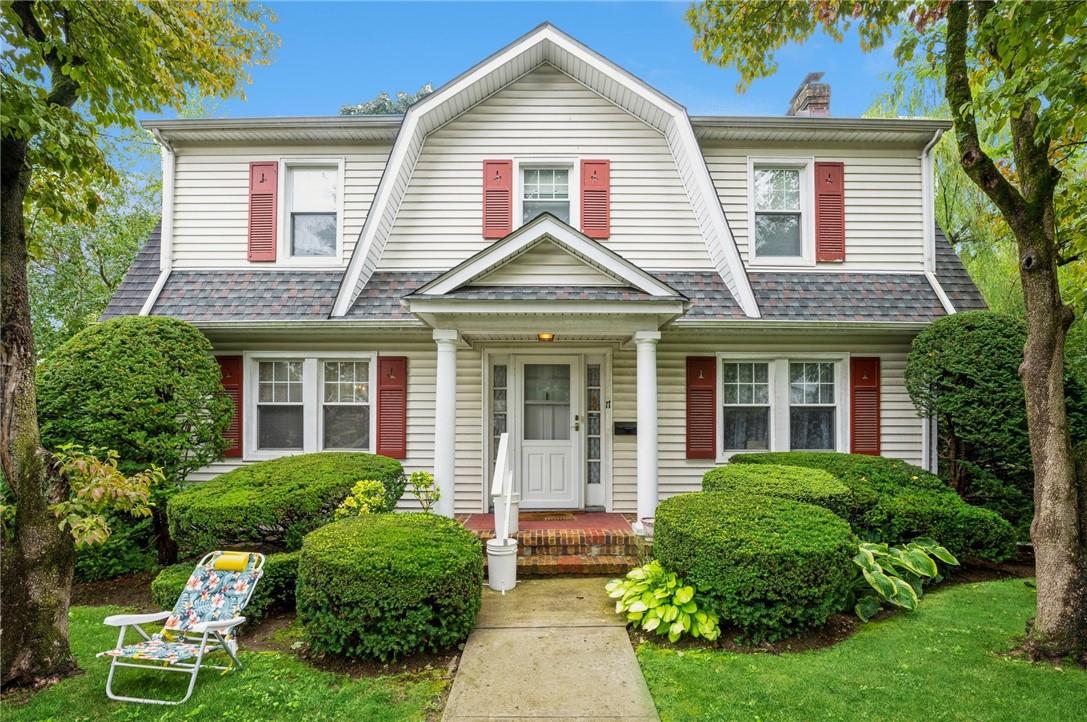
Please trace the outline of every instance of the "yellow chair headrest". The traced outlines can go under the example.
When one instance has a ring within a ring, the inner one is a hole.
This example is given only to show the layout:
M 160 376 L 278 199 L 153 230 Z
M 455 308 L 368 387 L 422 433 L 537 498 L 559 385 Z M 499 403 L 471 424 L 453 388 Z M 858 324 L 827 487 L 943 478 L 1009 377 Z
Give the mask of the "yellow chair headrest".
M 213 568 L 217 570 L 228 571 L 245 571 L 248 567 L 250 556 L 249 552 L 224 552 L 213 561 Z

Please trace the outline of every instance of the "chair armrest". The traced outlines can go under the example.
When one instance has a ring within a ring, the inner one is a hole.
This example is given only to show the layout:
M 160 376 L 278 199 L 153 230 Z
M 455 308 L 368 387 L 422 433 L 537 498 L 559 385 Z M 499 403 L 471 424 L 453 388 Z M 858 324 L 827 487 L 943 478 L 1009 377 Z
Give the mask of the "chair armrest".
M 103 620 L 103 624 L 117 627 L 129 625 L 136 625 L 165 620 L 173 613 L 169 611 L 162 611 L 160 612 L 141 614 L 131 614 L 113 615 L 108 617 Z
M 245 622 L 246 618 L 243 616 L 224 620 L 217 620 L 201 623 L 197 623 L 190 628 L 189 632 L 196 634 L 202 633 L 206 631 L 217 631 L 231 628 Z

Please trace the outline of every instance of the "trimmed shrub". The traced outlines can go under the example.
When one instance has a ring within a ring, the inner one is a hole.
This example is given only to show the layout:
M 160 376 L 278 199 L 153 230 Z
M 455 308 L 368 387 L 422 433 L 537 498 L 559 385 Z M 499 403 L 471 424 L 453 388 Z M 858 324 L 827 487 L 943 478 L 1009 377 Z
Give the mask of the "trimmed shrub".
M 774 497 L 723 492 L 698 492 L 671 497 L 657 506 L 653 554 L 662 564 L 712 599 L 720 616 L 740 628 L 748 639 L 771 642 L 807 628 L 821 626 L 831 614 L 841 610 L 848 599 L 854 574 L 851 559 L 858 544 L 846 522 L 827 509 Z
M 849 489 L 827 471 L 796 466 L 772 465 L 726 465 L 709 470 L 703 477 L 703 490 L 709 492 L 734 492 L 746 494 L 759 494 L 811 504 L 828 509 L 849 520 L 851 512 L 851 500 Z
M 259 621 L 273 612 L 293 610 L 295 606 L 295 589 L 300 551 L 270 554 L 266 556 L 263 574 L 243 614 L 249 622 Z M 173 608 L 197 561 L 187 562 L 164 568 L 151 583 L 151 594 L 153 603 L 158 609 L 168 610 Z
M 335 522 L 307 534 L 302 547 L 297 592 L 297 609 L 311 651 L 353 658 L 392 659 L 417 652 L 442 650 L 464 641 L 472 629 L 481 601 L 483 562 L 481 543 L 457 521 L 425 513 L 364 515 Z
M 120 471 L 129 476 L 154 464 L 162 468 L 168 483 L 154 487 L 154 536 L 147 539 L 147 547 L 157 546 L 159 562 L 166 563 L 175 558 L 167 532 L 165 503 L 189 472 L 221 458 L 227 444 L 223 436 L 232 416 L 232 402 L 223 394 L 219 367 L 212 354 L 212 345 L 197 328 L 180 320 L 152 316 L 119 318 L 86 327 L 57 348 L 39 364 L 37 379 L 38 407 L 43 446 L 56 449 L 67 443 L 117 450 Z M 116 529 L 135 543 L 138 529 L 126 534 L 120 527 L 139 527 L 138 521 L 122 520 Z
M 908 543 L 918 536 L 933 537 L 957 556 L 999 562 L 1015 556 L 1017 536 L 1015 529 L 995 512 L 966 503 L 938 477 L 920 468 L 900 460 L 883 457 L 824 452 L 774 452 L 736 455 L 730 461 L 736 464 L 784 464 L 824 470 L 832 474 L 850 489 L 856 503 L 855 514 L 851 516 L 854 528 L 860 536 L 890 544 Z
M 285 457 L 244 466 L 204 483 L 193 485 L 171 498 L 168 509 L 170 531 L 184 557 L 198 557 L 211 550 L 228 547 L 258 546 L 262 548 L 294 550 L 298 548 L 305 534 L 332 520 L 335 509 L 346 498 L 357 481 L 365 479 L 379 480 L 385 485 L 386 501 L 383 511 L 392 511 L 404 490 L 405 480 L 401 464 L 394 459 L 367 453 L 321 452 Z

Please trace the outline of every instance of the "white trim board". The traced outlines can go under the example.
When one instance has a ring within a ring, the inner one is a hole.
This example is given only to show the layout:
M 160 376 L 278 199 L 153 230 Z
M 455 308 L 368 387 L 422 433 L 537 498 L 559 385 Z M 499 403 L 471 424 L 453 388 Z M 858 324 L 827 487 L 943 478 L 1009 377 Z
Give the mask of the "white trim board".
M 331 317 L 345 316 L 358 293 L 374 271 L 388 238 L 427 134 L 546 61 L 662 133 L 666 139 L 696 215 L 713 263 L 747 317 L 758 317 L 760 312 L 688 115 L 685 108 L 546 22 L 413 106 L 406 113 L 335 301 Z

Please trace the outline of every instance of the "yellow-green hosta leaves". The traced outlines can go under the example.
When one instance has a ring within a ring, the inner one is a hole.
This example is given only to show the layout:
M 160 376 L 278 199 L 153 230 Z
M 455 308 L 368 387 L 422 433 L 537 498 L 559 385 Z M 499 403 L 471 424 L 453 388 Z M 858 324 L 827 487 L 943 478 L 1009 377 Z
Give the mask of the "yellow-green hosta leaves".
M 952 566 L 958 565 L 958 560 L 948 550 L 930 538 L 919 538 L 903 547 L 872 543 L 861 543 L 853 560 L 861 574 L 854 586 L 855 605 L 853 610 L 862 621 L 867 621 L 880 611 L 883 601 L 908 610 L 915 609 L 923 593 L 923 583 L 941 578 L 935 559 Z
M 719 619 L 716 613 L 708 609 L 702 609 L 695 597 L 696 593 L 693 587 L 682 583 L 675 574 L 665 571 L 658 561 L 654 561 L 630 571 L 624 579 L 612 579 L 605 587 L 610 597 L 616 600 L 615 613 L 626 615 L 627 622 L 645 631 L 668 637 L 669 641 L 675 642 L 687 634 L 694 638 L 715 639 L 720 635 Z

